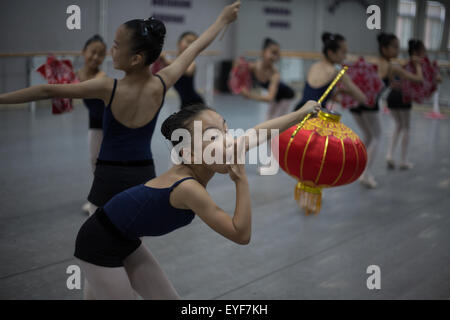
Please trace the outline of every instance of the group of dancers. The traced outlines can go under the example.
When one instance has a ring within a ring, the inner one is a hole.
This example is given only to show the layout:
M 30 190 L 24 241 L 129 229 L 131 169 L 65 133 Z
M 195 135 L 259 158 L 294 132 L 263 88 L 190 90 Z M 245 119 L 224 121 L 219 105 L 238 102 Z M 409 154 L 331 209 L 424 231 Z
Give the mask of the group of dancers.
M 355 107 L 349 109 L 355 121 L 363 135 L 363 140 L 367 149 L 368 161 L 366 169 L 360 178 L 360 182 L 367 188 L 376 188 L 378 184 L 373 173 L 373 165 L 378 152 L 381 133 L 381 128 L 379 114 L 381 97 L 387 93 L 387 106 L 391 112 L 396 124 L 394 132 L 386 158 L 387 164 L 390 169 L 395 169 L 395 163 L 393 159 L 394 150 L 400 135 L 402 135 L 402 148 L 400 169 L 411 169 L 412 165 L 407 159 L 411 103 L 403 104 L 401 89 L 398 84 L 400 80 L 405 79 L 415 82 L 421 82 L 423 79 L 420 59 L 426 55 L 425 47 L 420 40 L 410 40 L 409 45 L 409 54 L 417 72 L 411 73 L 391 61 L 399 56 L 399 39 L 393 34 L 381 33 L 378 37 L 379 56 L 375 64 L 377 68 L 379 77 L 384 83 L 384 90 L 380 91 L 373 106 L 368 105 L 366 96 L 346 74 L 342 79 L 342 87 L 334 92 L 330 98 L 339 102 L 339 93 L 345 93 L 351 95 L 359 104 Z M 315 100 L 323 94 L 345 60 L 348 48 L 345 38 L 339 34 L 324 33 L 322 37 L 323 43 L 323 59 L 313 64 L 308 73 L 305 83 L 302 100 L 296 108 L 300 107 L 307 100 Z M 393 83 L 397 82 L 397 87 Z
M 388 108 L 395 122 L 395 127 L 386 156 L 386 163 L 389 170 L 397 167 L 394 156 L 396 146 L 401 138 L 401 156 L 398 168 L 402 170 L 412 169 L 413 165 L 407 160 L 410 132 L 410 118 L 412 103 L 403 101 L 401 81 L 406 80 L 419 83 L 423 81 L 422 69 L 420 62 L 426 55 L 426 50 L 422 40 L 411 39 L 408 44 L 408 52 L 416 73 L 409 72 L 401 66 L 392 62 L 399 54 L 399 39 L 393 34 L 380 33 L 377 39 L 379 50 L 379 55 L 375 63 L 378 75 L 384 84 L 384 88 L 378 92 L 374 105 L 369 105 L 367 96 L 352 80 L 346 73 L 342 78 L 341 86 L 323 101 L 322 105 L 326 106 L 328 100 L 339 101 L 340 94 L 344 93 L 349 95 L 358 102 L 357 107 L 348 108 L 363 136 L 363 140 L 367 148 L 368 162 L 366 169 L 360 179 L 361 184 L 370 189 L 377 188 L 378 184 L 373 173 L 373 166 L 378 152 L 381 135 L 381 128 L 379 114 L 381 101 L 386 100 Z M 267 119 L 284 114 L 291 109 L 295 93 L 290 87 L 280 81 L 280 75 L 275 65 L 280 57 L 280 46 L 273 39 L 265 39 L 260 60 L 249 63 L 249 68 L 254 84 L 266 89 L 266 94 L 259 94 L 251 92 L 244 87 L 241 91 L 241 95 L 250 99 L 270 103 Z M 323 49 L 323 58 L 311 66 L 307 74 L 301 100 L 293 110 L 297 110 L 310 100 L 317 101 L 324 93 L 346 61 L 348 48 L 345 37 L 339 34 L 332 34 L 327 32 L 322 35 Z M 434 80 L 439 83 L 442 79 L 438 73 Z
M 145 236 L 160 236 L 187 225 L 197 216 L 216 232 L 237 244 L 248 244 L 251 237 L 251 209 L 249 185 L 244 165 L 216 163 L 190 164 L 199 156 L 194 148 L 181 150 L 180 156 L 183 161 L 157 177 L 150 148 L 156 122 L 168 89 L 174 86 L 180 95 L 182 103 L 180 110 L 167 118 L 162 125 L 161 133 L 176 146 L 180 141 L 172 141 L 172 132 L 183 127 L 193 134 L 193 121 L 201 121 L 203 130 L 212 130 L 217 135 L 226 136 L 228 128 L 224 118 L 213 109 L 205 105 L 202 98 L 194 89 L 195 59 L 217 36 L 229 24 L 236 20 L 240 6 L 240 1 L 225 7 L 211 26 L 199 36 L 189 31 L 179 38 L 177 58 L 170 60 L 163 56 L 165 66 L 154 75 L 149 67 L 161 56 L 166 30 L 162 22 L 154 18 L 131 20 L 121 25 L 116 31 L 111 53 L 115 69 L 124 71 L 125 75 L 121 80 L 109 78 L 101 69 L 106 53 L 106 45 L 101 37 L 95 36 L 88 41 L 83 49 L 84 65 L 78 72 L 79 83 L 55 85 L 40 85 L 0 95 L 0 104 L 13 104 L 52 98 L 71 98 L 82 99 L 89 110 L 89 141 L 94 178 L 85 208 L 91 214 L 78 232 L 74 253 L 85 276 L 84 299 L 134 299 L 139 296 L 145 299 L 179 299 L 177 292 L 154 257 L 140 239 Z M 300 122 L 310 113 L 316 113 L 321 109 L 317 101 L 337 73 L 336 65 L 344 62 L 347 49 L 345 39 L 338 35 L 324 34 L 324 59 L 314 64 L 308 74 L 301 102 L 289 113 L 296 92 L 280 81 L 280 74 L 274 65 L 280 56 L 280 45 L 269 38 L 264 43 L 261 59 L 249 65 L 255 83 L 268 91 L 264 94 L 257 94 L 249 90 L 243 90 L 242 95 L 247 98 L 270 103 L 270 108 L 267 121 L 255 126 L 255 131 L 277 129 L 283 131 Z M 365 108 L 365 94 L 345 75 L 342 82 L 349 93 L 362 104 L 353 113 L 365 136 L 370 158 L 374 159 L 379 139 L 379 124 L 372 109 Z M 236 187 L 236 205 L 232 216 L 223 211 L 213 200 L 205 188 L 215 173 L 228 174 Z M 387 81 L 395 76 L 420 81 L 421 75 L 419 65 L 417 75 L 411 74 L 391 64 L 390 60 L 398 54 L 398 39 L 383 34 L 380 38 L 380 55 L 379 64 L 380 76 Z M 244 146 L 246 151 L 268 140 L 259 139 L 253 146 L 244 135 L 234 140 L 216 139 L 203 143 L 200 158 L 204 150 L 213 145 L 226 153 L 227 149 L 238 154 L 237 146 Z M 398 132 L 407 135 L 409 116 L 398 112 Z M 375 183 L 369 167 L 365 179 L 372 187 Z

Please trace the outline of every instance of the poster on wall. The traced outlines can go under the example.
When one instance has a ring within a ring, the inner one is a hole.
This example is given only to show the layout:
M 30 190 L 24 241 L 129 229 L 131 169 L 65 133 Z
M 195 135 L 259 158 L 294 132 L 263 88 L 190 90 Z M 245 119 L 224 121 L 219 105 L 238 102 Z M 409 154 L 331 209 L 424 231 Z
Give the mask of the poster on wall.
M 267 16 L 268 20 L 266 22 L 268 28 L 275 29 L 291 29 L 291 22 L 289 19 L 292 15 L 292 11 L 290 7 L 282 6 L 278 6 L 280 5 L 291 4 L 291 0 L 274 0 L 270 1 L 261 1 L 268 5 L 262 8 L 263 15 Z

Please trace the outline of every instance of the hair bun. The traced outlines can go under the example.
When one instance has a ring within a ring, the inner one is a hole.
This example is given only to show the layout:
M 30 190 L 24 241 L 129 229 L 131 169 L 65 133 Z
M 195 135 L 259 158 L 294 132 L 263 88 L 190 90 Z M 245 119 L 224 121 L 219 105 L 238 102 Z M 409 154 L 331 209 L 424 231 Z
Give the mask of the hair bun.
M 170 141 L 171 139 L 172 134 L 174 130 L 173 126 L 171 124 L 175 121 L 173 121 L 176 117 L 177 116 L 177 112 L 175 112 L 166 119 L 161 126 L 161 132 L 166 139 Z
M 379 34 L 378 33 L 377 40 L 380 44 L 387 35 L 386 33 L 382 32 Z
M 333 36 L 332 34 L 328 32 L 324 32 L 322 35 L 322 39 L 323 43 L 327 42 L 328 41 L 333 40 L 333 38 L 332 40 Z
M 279 46 L 279 44 L 274 40 L 271 38 L 267 37 L 264 39 L 263 46 L 263 50 L 264 50 L 270 46 L 272 45 L 276 45 Z
M 178 141 L 172 141 L 172 135 L 175 130 L 180 129 L 187 129 L 187 127 L 194 118 L 201 112 L 207 110 L 216 111 L 203 104 L 193 104 L 185 106 L 179 111 L 174 113 L 164 120 L 161 126 L 161 132 L 166 139 L 172 142 L 174 146 L 183 141 L 183 137 L 181 136 Z
M 95 41 L 97 41 L 104 42 L 103 37 L 98 34 L 95 34 L 91 39 Z
M 166 29 L 164 23 L 161 21 L 152 17 L 148 18 L 150 19 L 145 20 L 146 27 L 148 28 L 151 34 L 160 40 L 163 41 L 166 34 Z
M 264 40 L 264 44 L 268 44 L 274 42 L 274 40 L 268 37 L 267 36 Z

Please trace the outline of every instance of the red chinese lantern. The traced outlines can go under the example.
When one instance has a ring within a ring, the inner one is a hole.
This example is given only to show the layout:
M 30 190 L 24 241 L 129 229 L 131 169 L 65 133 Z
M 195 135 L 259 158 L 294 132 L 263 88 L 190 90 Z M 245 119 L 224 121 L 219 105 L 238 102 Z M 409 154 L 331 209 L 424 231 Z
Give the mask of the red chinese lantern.
M 319 112 L 317 118 L 308 119 L 301 124 L 292 127 L 279 135 L 279 150 L 278 161 L 282 169 L 291 176 L 297 179 L 298 183 L 295 190 L 295 198 L 307 214 L 314 213 L 319 213 L 321 206 L 321 193 L 323 188 L 337 187 L 354 182 L 364 171 L 367 160 L 366 148 L 357 135 L 349 128 L 340 122 L 340 115 L 331 111 L 324 110 Z

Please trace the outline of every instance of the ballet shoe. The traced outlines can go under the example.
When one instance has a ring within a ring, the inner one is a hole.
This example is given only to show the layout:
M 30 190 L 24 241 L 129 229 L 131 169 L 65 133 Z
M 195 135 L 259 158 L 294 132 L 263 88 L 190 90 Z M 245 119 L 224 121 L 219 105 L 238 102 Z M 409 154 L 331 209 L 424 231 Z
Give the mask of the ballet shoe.
M 402 170 L 409 170 L 413 168 L 413 164 L 408 162 L 404 163 L 402 163 L 399 165 L 399 169 Z
M 260 176 L 264 175 L 262 173 L 263 166 L 262 168 L 262 166 L 260 167 L 261 166 L 257 167 L 257 174 Z
M 366 179 L 360 179 L 359 181 L 362 185 L 368 189 L 374 189 L 378 187 L 378 183 L 372 178 L 368 178 Z
M 389 169 L 394 170 L 396 166 L 395 167 L 395 163 L 393 159 L 387 158 L 386 161 L 388 170 Z

